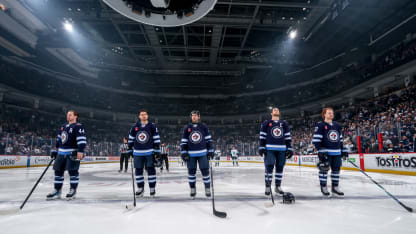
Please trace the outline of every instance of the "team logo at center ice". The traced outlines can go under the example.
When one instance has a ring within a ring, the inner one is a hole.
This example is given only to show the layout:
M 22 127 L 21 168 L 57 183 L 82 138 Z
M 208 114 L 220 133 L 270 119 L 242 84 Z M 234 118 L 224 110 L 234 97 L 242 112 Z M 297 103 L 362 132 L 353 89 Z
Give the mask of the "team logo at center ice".
M 190 141 L 193 143 L 197 143 L 201 142 L 202 138 L 202 134 L 198 131 L 193 131 L 189 136 Z
M 61 136 L 62 145 L 63 144 L 65 144 L 67 142 L 68 138 L 68 133 L 66 131 L 62 131 Z
M 277 126 L 273 127 L 275 128 L 272 128 L 271 132 L 273 137 L 277 138 L 281 138 L 283 134 L 283 132 L 281 128 Z
M 338 132 L 335 130 L 330 130 L 328 133 L 328 139 L 333 142 L 338 142 L 339 136 Z
M 141 131 L 137 133 L 136 138 L 138 143 L 143 144 L 147 143 L 149 139 L 149 137 L 148 133 L 144 131 Z

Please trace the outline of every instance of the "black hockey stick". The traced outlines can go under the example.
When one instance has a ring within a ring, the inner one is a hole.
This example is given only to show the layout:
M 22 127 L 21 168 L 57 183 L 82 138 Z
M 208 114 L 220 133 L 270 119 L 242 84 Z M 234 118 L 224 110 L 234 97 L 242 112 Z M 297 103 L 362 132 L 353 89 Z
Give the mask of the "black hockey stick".
M 382 186 L 371 177 L 364 171 L 353 162 L 347 159 L 347 161 L 351 163 L 352 165 L 358 169 L 366 176 L 375 184 L 380 188 L 388 195 L 398 203 L 405 209 L 409 212 L 413 212 L 413 209 L 405 205 L 400 201 L 393 195 L 389 192 Z
M 271 187 L 271 182 L 272 184 L 271 180 L 270 183 L 268 179 L 268 182 L 267 182 L 270 187 L 270 193 L 272 204 L 270 205 L 267 204 L 266 206 L 270 207 L 275 205 L 273 194 Z M 265 157 L 264 153 L 263 155 L 263 159 Z
M 227 217 L 227 213 L 225 212 L 218 211 L 215 209 L 214 192 L 214 181 L 213 174 L 212 163 L 210 159 L 209 163 L 210 163 L 211 180 L 212 196 L 212 200 L 213 214 L 218 217 L 222 218 L 226 218 Z
M 274 200 L 273 193 L 272 189 L 271 189 L 270 189 L 270 193 L 272 204 L 273 207 L 275 204 Z M 270 187 L 271 188 L 271 183 L 270 184 L 269 183 Z
M 52 158 L 47 166 L 41 175 L 38 179 L 33 187 L 27 196 L 24 201 L 21 205 L 20 208 L 20 210 L 22 210 L 24 206 L 30 197 L 45 174 L 54 160 L 53 158 Z
M 132 183 L 133 193 L 133 206 L 136 207 L 136 203 L 135 188 L 135 184 L 134 171 L 133 158 L 132 156 L 130 160 L 131 168 Z M 129 209 L 128 205 L 126 205 L 126 209 Z

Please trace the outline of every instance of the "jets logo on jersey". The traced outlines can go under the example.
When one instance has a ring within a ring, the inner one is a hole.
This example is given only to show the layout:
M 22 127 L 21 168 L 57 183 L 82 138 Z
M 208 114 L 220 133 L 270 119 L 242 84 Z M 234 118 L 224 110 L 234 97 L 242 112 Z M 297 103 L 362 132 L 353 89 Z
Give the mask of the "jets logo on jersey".
M 277 126 L 273 127 L 275 128 L 272 128 L 271 132 L 273 137 L 277 138 L 281 138 L 283 134 L 283 132 L 281 128 Z
M 65 131 L 64 130 L 61 134 L 61 138 L 62 144 L 65 144 L 67 142 L 68 138 L 68 133 Z
M 328 139 L 332 142 L 338 142 L 339 136 L 338 132 L 335 130 L 330 130 L 328 133 Z
M 143 144 L 147 143 L 149 141 L 149 137 L 148 133 L 144 131 L 141 131 L 137 133 L 136 138 L 138 143 Z
M 202 138 L 202 134 L 198 131 L 193 131 L 189 136 L 189 138 L 191 142 L 196 144 L 201 142 Z

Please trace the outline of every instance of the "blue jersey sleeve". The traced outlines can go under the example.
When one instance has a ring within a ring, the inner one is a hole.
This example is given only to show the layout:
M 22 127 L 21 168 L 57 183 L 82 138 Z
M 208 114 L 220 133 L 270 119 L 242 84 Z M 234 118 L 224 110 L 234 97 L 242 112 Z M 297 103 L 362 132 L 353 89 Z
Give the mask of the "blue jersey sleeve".
M 341 127 L 338 123 L 339 132 L 340 136 L 340 142 L 341 152 L 348 152 L 348 150 L 346 149 L 344 149 L 343 142 L 343 138 L 342 125 Z
M 184 128 L 182 137 L 180 147 L 181 145 L 181 154 L 189 152 L 188 151 L 188 136 L 189 138 L 188 128 L 186 125 Z
M 267 121 L 263 122 L 260 129 L 259 142 L 259 149 L 265 149 L 267 136 L 268 133 L 266 132 L 268 131 L 267 126 Z
M 56 149 L 58 149 L 60 144 L 62 143 L 61 137 L 62 127 L 61 127 L 58 132 L 56 140 L 56 144 L 55 145 Z
M 285 142 L 287 149 L 288 150 L 293 151 L 291 144 L 292 141 L 290 128 L 287 122 L 284 122 L 284 132 Z
M 135 133 L 136 133 L 135 130 L 135 126 L 134 126 L 130 129 L 128 139 L 128 146 L 129 150 L 132 150 L 134 145 Z
M 212 137 L 208 128 L 205 125 L 205 139 L 207 144 L 206 148 L 207 146 L 207 151 L 210 152 L 214 152 L 214 150 L 212 144 Z
M 160 154 L 160 144 L 161 142 L 160 137 L 157 126 L 154 123 L 152 126 L 153 143 L 153 148 L 155 152 L 159 152 Z
M 316 150 L 319 151 L 321 149 L 322 145 L 323 138 L 324 132 L 323 125 L 319 123 L 315 126 L 314 133 L 312 142 L 314 145 Z
M 78 123 L 76 126 L 76 134 L 75 132 L 78 149 L 78 152 L 84 153 L 84 152 L 87 142 L 85 131 L 85 130 L 82 124 Z

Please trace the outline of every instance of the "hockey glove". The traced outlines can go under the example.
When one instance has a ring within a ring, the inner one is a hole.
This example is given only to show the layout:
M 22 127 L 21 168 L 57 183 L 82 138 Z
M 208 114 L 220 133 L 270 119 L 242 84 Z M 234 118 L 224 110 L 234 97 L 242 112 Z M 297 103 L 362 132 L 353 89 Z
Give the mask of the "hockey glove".
M 153 162 L 154 167 L 158 168 L 161 167 L 162 167 L 162 161 L 160 157 L 159 155 L 159 157 L 155 156 L 154 157 L 154 161 L 153 159 L 154 164 Z
M 72 151 L 70 157 L 71 160 L 74 161 L 80 161 L 84 158 L 84 154 L 83 157 L 80 159 L 78 159 L 78 152 L 76 151 Z
M 343 160 L 347 160 L 349 156 L 348 152 L 344 151 L 341 153 L 342 157 Z
M 161 159 L 160 152 L 158 152 L 154 151 L 153 154 L 154 158 L 157 159 Z
M 259 148 L 259 155 L 262 156 L 266 155 L 266 149 L 264 148 Z
M 328 161 L 328 153 L 326 152 L 318 152 L 318 158 L 320 162 L 323 162 Z
M 318 152 L 318 156 L 319 162 L 317 164 L 317 168 L 318 166 L 319 171 L 325 172 L 329 171 L 328 155 L 327 152 Z
M 214 157 L 214 153 L 212 152 L 208 152 L 207 154 L 208 160 L 212 160 Z
M 181 156 L 182 160 L 186 162 L 190 161 L 189 160 L 189 154 L 187 153 L 182 153 Z
M 56 150 L 51 150 L 50 155 L 51 159 L 55 160 L 56 159 L 58 154 Z
M 287 159 L 288 159 L 292 158 L 293 154 L 293 151 L 291 150 L 287 150 L 285 153 Z

